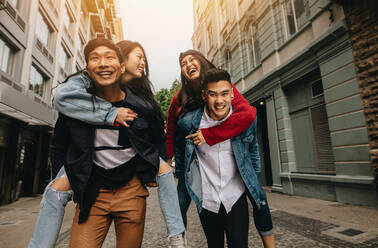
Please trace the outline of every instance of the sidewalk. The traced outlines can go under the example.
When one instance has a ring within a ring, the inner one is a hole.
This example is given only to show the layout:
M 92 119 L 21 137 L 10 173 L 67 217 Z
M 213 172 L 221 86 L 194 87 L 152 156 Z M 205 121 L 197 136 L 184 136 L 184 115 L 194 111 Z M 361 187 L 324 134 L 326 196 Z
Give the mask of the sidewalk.
M 34 228 L 40 209 L 41 196 L 36 197 L 25 197 L 11 204 L 2 206 L 0 208 L 0 248 L 26 248 L 33 234 Z M 66 212 L 61 231 L 61 234 L 71 229 L 72 221 L 74 214 L 74 205 L 72 201 L 67 204 Z
M 349 205 L 315 199 L 268 192 L 268 200 L 271 208 L 275 230 L 277 247 L 374 247 L 378 247 L 378 208 Z M 32 235 L 34 226 L 39 210 L 40 197 L 33 198 L 23 198 L 12 204 L 0 207 L 0 248 L 25 248 Z M 147 204 L 148 205 L 143 248 L 151 247 L 167 247 L 166 230 L 158 202 L 156 189 L 151 189 Z M 202 248 L 207 246 L 194 205 L 192 203 L 188 215 L 188 236 L 190 247 L 195 248 Z M 71 201 L 66 209 L 66 214 L 57 247 L 68 247 L 70 230 L 74 211 L 74 205 Z M 253 224 L 253 219 L 251 214 L 250 236 L 249 234 L 250 247 L 263 247 Z M 103 247 L 115 247 L 114 229 L 111 229 Z

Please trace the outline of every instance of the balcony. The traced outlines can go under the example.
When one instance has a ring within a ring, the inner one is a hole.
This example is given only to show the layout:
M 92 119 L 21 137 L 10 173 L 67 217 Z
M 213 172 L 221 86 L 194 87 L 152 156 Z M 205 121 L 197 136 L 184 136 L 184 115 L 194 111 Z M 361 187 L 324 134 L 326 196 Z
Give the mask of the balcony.
M 51 10 L 54 14 L 57 19 L 58 15 L 57 9 L 55 5 L 55 1 L 53 0 L 48 0 L 45 2 L 47 2 Z
M 26 24 L 22 17 L 21 18 L 19 11 L 14 8 L 12 4 L 4 0 L 1 0 L 0 3 L 2 7 L 9 15 L 20 28 L 23 32 L 25 32 L 26 26 Z
M 99 8 L 104 9 L 105 9 L 106 4 L 105 1 L 106 0 L 97 0 L 98 6 Z
M 99 13 L 99 8 L 96 0 L 85 0 L 85 1 L 87 8 L 88 12 L 93 13 Z
M 110 22 L 114 22 L 113 21 L 114 16 L 112 8 L 111 9 L 109 5 L 109 8 L 106 8 L 105 11 L 106 20 Z
M 69 42 L 73 47 L 74 41 L 69 31 L 65 25 L 64 27 L 64 33 L 65 37 Z
M 108 39 L 112 39 L 112 34 L 110 28 L 108 27 L 110 26 L 106 27 L 106 34 Z
M 50 52 L 43 44 L 38 38 L 36 38 L 35 43 L 35 45 L 38 49 L 51 63 L 52 65 L 54 62 L 54 58 Z
M 104 11 L 105 10 L 101 9 L 99 14 L 91 13 L 90 12 L 90 16 L 91 24 L 92 24 L 95 31 L 95 32 L 100 33 L 104 33 Z

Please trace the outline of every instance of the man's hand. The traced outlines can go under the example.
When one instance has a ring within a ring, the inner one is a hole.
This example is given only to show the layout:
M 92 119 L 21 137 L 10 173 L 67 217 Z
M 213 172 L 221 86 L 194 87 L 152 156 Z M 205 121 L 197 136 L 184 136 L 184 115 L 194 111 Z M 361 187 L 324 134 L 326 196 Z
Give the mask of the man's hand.
M 192 139 L 194 143 L 194 144 L 199 146 L 207 143 L 206 142 L 206 141 L 203 136 L 201 130 L 198 130 L 198 131 L 185 137 L 187 139 Z
M 115 121 L 115 122 L 126 127 L 130 127 L 130 125 L 125 122 L 127 121 L 132 121 L 136 118 L 138 117 L 137 113 L 136 113 L 132 110 L 128 108 L 121 107 L 119 108 L 118 109 L 117 115 Z

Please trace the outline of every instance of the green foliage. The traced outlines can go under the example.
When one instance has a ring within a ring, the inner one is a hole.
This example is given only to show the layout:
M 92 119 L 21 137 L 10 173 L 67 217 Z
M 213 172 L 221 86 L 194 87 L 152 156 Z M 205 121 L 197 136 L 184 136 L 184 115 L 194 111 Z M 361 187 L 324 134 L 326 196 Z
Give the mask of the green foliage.
M 181 83 L 176 79 L 172 84 L 169 90 L 165 88 L 159 90 L 155 95 L 158 102 L 159 103 L 163 113 L 165 120 L 167 120 L 167 114 L 170 103 L 172 98 L 175 94 L 180 88 L 181 87 Z

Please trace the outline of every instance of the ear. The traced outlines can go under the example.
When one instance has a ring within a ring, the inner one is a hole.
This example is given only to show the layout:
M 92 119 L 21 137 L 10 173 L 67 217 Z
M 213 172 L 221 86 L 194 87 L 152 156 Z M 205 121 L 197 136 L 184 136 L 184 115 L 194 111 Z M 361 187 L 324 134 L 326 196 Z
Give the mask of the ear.
M 121 63 L 120 67 L 121 65 L 121 73 L 122 75 L 125 71 L 125 63 Z
M 206 95 L 204 90 L 201 91 L 202 95 L 202 99 L 205 103 L 206 99 Z
M 231 98 L 234 99 L 234 95 L 233 88 L 231 88 Z

